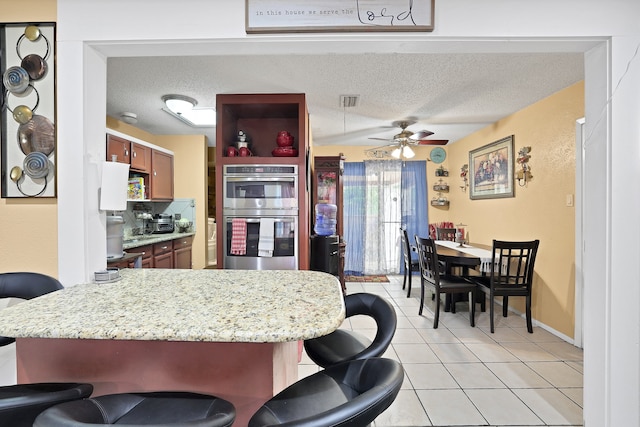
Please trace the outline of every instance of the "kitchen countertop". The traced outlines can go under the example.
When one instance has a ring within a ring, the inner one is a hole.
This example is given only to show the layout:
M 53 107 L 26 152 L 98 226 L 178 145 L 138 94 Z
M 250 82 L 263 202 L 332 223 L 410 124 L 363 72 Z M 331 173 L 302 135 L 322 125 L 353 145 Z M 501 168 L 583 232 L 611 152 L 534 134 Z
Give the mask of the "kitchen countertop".
M 76 285 L 0 310 L 0 335 L 21 338 L 47 338 L 230 342 L 258 343 L 263 342 L 284 342 L 309 339 L 327 334 L 338 328 L 344 320 L 345 310 L 339 281 L 328 273 L 312 271 L 216 270 L 122 269 L 120 280 L 112 283 Z
M 127 250 L 142 246 L 166 241 L 173 240 L 195 235 L 195 232 L 188 232 L 184 233 L 176 232 L 171 233 L 153 234 L 134 236 L 130 238 L 125 238 L 123 241 L 123 250 Z

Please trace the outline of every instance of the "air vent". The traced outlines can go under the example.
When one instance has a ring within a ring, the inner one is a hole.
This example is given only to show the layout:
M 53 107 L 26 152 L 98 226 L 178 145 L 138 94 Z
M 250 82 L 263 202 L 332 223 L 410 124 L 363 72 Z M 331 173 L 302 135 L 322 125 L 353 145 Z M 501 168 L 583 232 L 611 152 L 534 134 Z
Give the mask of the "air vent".
M 340 95 L 340 107 L 347 108 L 349 108 L 357 106 L 359 98 L 359 95 Z

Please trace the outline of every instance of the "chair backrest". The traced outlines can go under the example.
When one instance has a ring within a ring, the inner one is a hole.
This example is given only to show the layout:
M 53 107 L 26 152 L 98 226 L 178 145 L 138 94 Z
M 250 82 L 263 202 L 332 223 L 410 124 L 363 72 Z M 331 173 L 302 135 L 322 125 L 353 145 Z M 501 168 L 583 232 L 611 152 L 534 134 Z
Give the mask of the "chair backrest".
M 435 242 L 433 239 L 420 237 L 415 235 L 416 247 L 419 257 L 419 265 L 422 279 L 430 283 L 436 287 L 439 287 L 440 280 L 439 271 L 439 265 Z
M 384 358 L 371 358 L 360 360 L 353 360 L 335 365 L 299 380 L 282 391 L 265 403 L 250 419 L 247 427 L 271 427 L 280 425 L 290 427 L 314 427 L 321 426 L 344 427 L 353 427 L 369 425 L 394 402 L 400 390 L 404 377 L 403 366 L 397 361 Z
M 0 273 L 0 299 L 5 298 L 16 298 L 28 300 L 63 288 L 62 284 L 54 278 L 43 274 L 30 272 L 9 272 L 7 273 Z M 0 336 L 0 346 L 4 346 L 15 342 L 13 338 Z
M 455 228 L 437 228 L 436 231 L 436 240 L 455 241 L 456 239 L 456 235 L 457 229 Z
M 371 317 L 375 320 L 377 327 L 377 331 L 374 340 L 367 348 L 357 355 L 354 355 L 353 359 L 364 359 L 370 357 L 379 357 L 386 351 L 392 340 L 397 327 L 397 316 L 394 308 L 387 300 L 377 295 L 368 293 L 357 293 L 347 295 L 344 300 L 345 304 L 346 318 L 357 315 L 366 315 Z
M 505 241 L 493 240 L 493 261 L 491 267 L 491 280 L 492 286 L 523 288 L 530 292 L 533 279 L 534 267 L 536 257 L 539 244 L 539 240 L 527 241 Z
M 410 271 L 411 269 L 412 258 L 411 255 L 411 249 L 406 229 L 401 226 L 400 231 L 402 246 L 403 255 L 405 270 Z

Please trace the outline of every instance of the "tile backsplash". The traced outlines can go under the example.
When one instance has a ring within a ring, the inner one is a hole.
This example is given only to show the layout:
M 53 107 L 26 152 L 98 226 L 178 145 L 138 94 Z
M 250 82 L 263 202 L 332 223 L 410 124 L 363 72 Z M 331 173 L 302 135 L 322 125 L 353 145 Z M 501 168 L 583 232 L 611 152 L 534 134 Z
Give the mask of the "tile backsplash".
M 152 215 L 159 214 L 170 214 L 176 220 L 184 217 L 193 223 L 189 231 L 196 232 L 196 216 L 195 199 L 175 199 L 171 202 L 127 202 L 127 211 L 121 212 L 125 221 L 124 228 L 124 234 L 125 238 L 133 235 L 142 234 L 146 220 L 137 218 L 137 214 L 142 213 L 148 213 Z

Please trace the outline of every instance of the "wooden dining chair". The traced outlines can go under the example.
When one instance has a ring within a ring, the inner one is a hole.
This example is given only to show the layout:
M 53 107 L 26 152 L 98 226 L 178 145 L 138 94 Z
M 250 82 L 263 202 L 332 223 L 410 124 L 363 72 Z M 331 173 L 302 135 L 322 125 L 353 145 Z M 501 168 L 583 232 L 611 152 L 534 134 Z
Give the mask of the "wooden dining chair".
M 456 239 L 456 235 L 457 229 L 455 228 L 437 228 L 436 231 L 436 240 L 453 241 L 457 240 Z
M 411 247 L 406 229 L 400 226 L 400 231 L 403 255 L 404 269 L 404 276 L 402 289 L 404 290 L 408 281 L 407 297 L 409 298 L 411 293 L 412 285 L 412 274 L 414 270 L 419 270 L 419 261 L 412 256 L 414 251 Z
M 420 302 L 419 315 L 422 315 L 424 304 L 424 299 L 425 287 L 429 286 L 433 288 L 435 297 L 434 320 L 434 329 L 438 328 L 441 296 L 442 293 L 448 294 L 469 293 L 470 326 L 475 327 L 475 298 L 477 285 L 473 282 L 464 277 L 445 274 L 440 273 L 439 263 L 437 254 L 435 241 L 432 239 L 415 236 L 416 246 L 419 256 L 419 263 L 421 275 L 421 298 Z M 452 312 L 456 311 L 452 304 Z
M 469 279 L 477 284 L 479 289 L 489 296 L 490 310 L 490 331 L 494 334 L 494 297 L 503 296 L 503 317 L 507 317 L 508 311 L 508 300 L 510 296 L 516 296 L 525 297 L 527 331 L 532 334 L 531 304 L 532 288 L 535 261 L 540 240 L 526 241 L 503 241 L 493 240 L 493 255 L 490 274 L 486 276 L 473 276 Z

